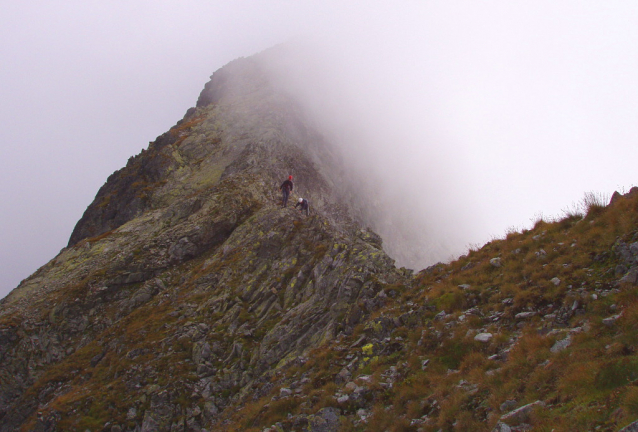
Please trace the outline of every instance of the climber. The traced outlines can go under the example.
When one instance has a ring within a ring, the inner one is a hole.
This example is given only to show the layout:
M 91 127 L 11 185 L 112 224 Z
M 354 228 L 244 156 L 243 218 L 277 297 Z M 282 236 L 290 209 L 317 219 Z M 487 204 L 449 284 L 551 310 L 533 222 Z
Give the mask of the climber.
M 290 175 L 287 180 L 284 181 L 280 187 L 280 190 L 282 190 L 282 207 L 286 207 L 288 199 L 290 193 L 293 189 L 293 184 L 292 180 L 294 176 Z
M 299 205 L 300 207 L 300 211 L 303 213 L 305 211 L 307 217 L 309 214 L 309 204 L 307 200 L 303 198 L 300 198 L 295 206 L 296 209 Z

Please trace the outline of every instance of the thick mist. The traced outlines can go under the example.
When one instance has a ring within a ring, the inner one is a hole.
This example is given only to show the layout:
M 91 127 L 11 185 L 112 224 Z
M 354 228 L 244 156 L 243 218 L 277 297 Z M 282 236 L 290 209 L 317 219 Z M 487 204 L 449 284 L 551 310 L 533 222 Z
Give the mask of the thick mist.
M 397 260 L 397 265 L 420 269 L 433 263 L 451 258 L 465 250 L 473 233 L 480 231 L 479 219 L 468 215 L 477 213 L 471 207 L 472 181 L 464 175 L 464 160 L 451 153 L 426 111 L 428 102 L 410 103 L 415 94 L 409 77 L 403 70 L 396 70 L 390 76 L 381 68 L 365 72 L 370 66 L 368 59 L 356 58 L 357 52 L 350 52 L 351 57 L 335 58 L 334 53 L 315 41 L 307 40 L 288 43 L 267 51 L 260 56 L 278 85 L 300 102 L 311 122 L 343 156 L 343 164 L 337 177 L 347 184 L 337 185 L 345 200 L 349 201 L 356 217 L 382 235 L 386 251 Z M 303 182 L 303 173 L 299 173 L 297 180 Z
M 322 130 L 345 154 L 354 187 L 366 204 L 362 218 L 384 237 L 386 250 L 402 265 L 419 269 L 440 260 L 447 260 L 510 230 L 530 226 L 537 217 L 558 217 L 590 190 L 610 194 L 615 189 L 627 189 L 637 181 L 627 156 L 638 156 L 638 126 L 630 119 L 638 113 L 638 84 L 628 77 L 638 70 L 638 58 L 629 46 L 638 40 L 638 31 L 630 25 L 629 17 L 638 15 L 637 8 L 618 9 L 566 2 L 558 6 L 540 1 L 533 9 L 501 4 L 488 6 L 465 3 L 452 6 L 412 3 L 401 9 L 356 9 L 332 18 L 332 31 L 303 38 L 286 47 L 271 67 L 282 82 L 304 105 Z

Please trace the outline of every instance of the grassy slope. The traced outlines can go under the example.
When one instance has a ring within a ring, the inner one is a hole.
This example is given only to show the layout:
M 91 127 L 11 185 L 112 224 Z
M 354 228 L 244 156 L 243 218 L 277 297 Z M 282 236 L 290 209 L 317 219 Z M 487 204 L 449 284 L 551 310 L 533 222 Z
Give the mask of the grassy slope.
M 391 326 L 390 338 L 375 337 L 374 325 L 360 325 L 353 334 L 313 351 L 305 364 L 292 367 L 284 377 L 279 377 L 270 396 L 247 403 L 232 419 L 228 429 L 260 430 L 279 421 L 284 430 L 301 429 L 321 407 L 333 406 L 341 409 L 341 430 L 392 431 L 491 430 L 505 412 L 541 399 L 547 407 L 534 410 L 527 420 L 537 430 L 616 430 L 638 418 L 638 286 L 619 284 L 615 268 L 622 261 L 613 250 L 618 239 L 628 243 L 638 241 L 638 193 L 605 207 L 591 204 L 585 217 L 572 216 L 552 223 L 540 221 L 531 230 L 509 234 L 505 239 L 495 240 L 447 265 L 440 264 L 418 274 L 414 286 L 398 286 L 384 308 L 374 315 L 378 317 L 396 317 L 410 310 L 425 310 L 416 321 L 404 320 Z M 336 397 L 351 394 L 354 388 L 350 381 L 365 389 L 359 398 L 339 403 Z M 302 388 L 301 394 L 279 398 L 280 387 Z M 564 350 L 551 350 L 556 342 L 569 337 L 572 343 Z M 475 334 L 490 332 L 494 337 L 487 343 L 474 340 Z M 340 380 L 338 374 L 351 363 L 352 375 Z M 622 314 L 615 322 L 603 324 L 603 319 Z M 500 268 L 489 262 L 500 256 Z M 532 311 L 537 314 L 526 318 L 519 313 Z M 371 377 L 369 383 L 357 378 L 363 374 Z M 500 407 L 505 401 L 514 401 L 510 407 Z M 448 316 L 436 318 L 444 310 Z M 365 341 L 355 344 L 365 334 Z

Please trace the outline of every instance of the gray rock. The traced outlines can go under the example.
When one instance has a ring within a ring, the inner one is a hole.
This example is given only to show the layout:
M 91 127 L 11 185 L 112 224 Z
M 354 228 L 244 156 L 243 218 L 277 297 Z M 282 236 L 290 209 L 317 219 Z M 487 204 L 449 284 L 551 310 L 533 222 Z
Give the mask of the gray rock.
M 168 252 L 171 262 L 181 262 L 189 258 L 193 258 L 197 253 L 197 246 L 190 242 L 187 237 L 181 238 L 169 248 Z
M 493 337 L 494 336 L 490 333 L 478 333 L 474 338 L 474 340 L 484 343 L 488 343 Z
M 623 428 L 618 431 L 619 432 L 638 432 L 638 420 L 635 421 Z
M 166 290 L 166 287 L 164 283 L 161 279 L 157 278 L 156 280 L 155 278 L 155 283 L 158 289 L 162 290 L 162 291 Z
M 515 315 L 515 318 L 518 320 L 522 320 L 530 318 L 536 315 L 536 312 L 530 311 L 528 312 L 522 312 Z
M 308 420 L 309 420 L 308 432 L 337 432 L 339 428 L 339 416 L 341 412 L 340 410 L 332 407 L 328 407 L 320 410 L 313 416 L 309 416 Z
M 446 317 L 446 313 L 444 310 L 435 315 L 434 319 L 438 321 L 444 319 Z
M 498 422 L 494 429 L 493 428 L 492 432 L 511 432 L 512 430 L 510 426 L 504 423 L 500 422 Z
M 337 401 L 340 405 L 341 404 L 347 403 L 350 399 L 350 398 L 348 395 L 344 395 L 339 397 L 338 396 Z
M 135 407 L 132 407 L 128 410 L 127 415 L 126 417 L 128 421 L 133 420 L 135 419 L 137 415 L 137 411 Z
M 615 274 L 618 278 L 619 277 L 627 273 L 628 269 L 625 265 L 621 264 L 620 264 L 615 267 Z
M 219 409 L 217 407 L 213 402 L 209 401 L 204 404 L 204 413 L 209 419 L 214 417 L 219 413 Z
M 624 283 L 635 285 L 638 284 L 638 267 L 633 267 L 629 269 L 629 270 L 620 280 L 619 282 Z
M 567 337 L 559 341 L 556 341 L 552 347 L 551 346 L 550 351 L 553 353 L 557 353 L 564 350 L 565 349 L 570 346 L 572 341 L 570 335 L 567 336 Z
M 344 388 L 348 391 L 354 392 L 358 387 L 353 381 L 349 381 Z
M 613 249 L 615 255 L 621 258 L 624 264 L 630 267 L 636 265 L 637 261 L 637 256 L 634 252 L 637 248 L 636 243 L 632 243 L 632 245 L 627 245 L 624 241 L 620 240 L 614 244 Z
M 366 421 L 370 414 L 369 412 L 362 408 L 360 409 L 358 409 L 356 414 L 361 420 L 362 421 Z
M 559 286 L 561 282 L 561 280 L 557 277 L 555 277 L 553 278 L 549 281 L 555 285 L 555 286 Z
M 620 313 L 604 319 L 602 321 L 603 324 L 609 327 L 613 326 L 616 322 L 622 315 L 622 312 Z
M 348 368 L 344 366 L 335 378 L 335 382 L 340 383 L 347 381 L 351 378 L 352 374 Z
M 150 410 L 146 410 L 141 428 L 141 432 L 155 432 L 159 430 L 160 425 Z
M 105 348 L 102 352 L 96 355 L 91 359 L 90 364 L 91 367 L 95 367 L 105 356 L 107 352 L 107 351 Z
M 40 432 L 53 432 L 57 431 L 57 423 L 60 421 L 61 417 L 60 413 L 56 410 L 52 410 L 52 411 L 43 415 L 38 415 L 38 416 L 34 430 L 33 428 L 32 430 Z M 0 426 L 3 427 L 2 431 L 17 430 L 15 429 L 11 429 L 4 427 L 3 428 L 4 424 Z
M 525 405 L 502 416 L 500 420 L 502 422 L 515 425 L 522 423 L 527 422 L 531 413 L 535 408 L 540 407 L 544 407 L 545 403 L 541 401 L 535 401 L 535 402 Z
M 495 257 L 497 258 L 493 258 L 490 260 L 490 264 L 494 267 L 498 268 L 502 266 L 501 258 L 499 257 Z
M 501 404 L 500 407 L 500 411 L 503 412 L 508 412 L 515 408 L 517 404 L 517 401 L 515 400 L 507 400 Z
M 168 391 L 165 390 L 152 395 L 150 407 L 145 411 L 142 426 L 142 431 L 148 432 L 168 429 L 172 423 L 174 405 L 170 401 L 170 395 Z
M 468 270 L 474 267 L 475 264 L 473 262 L 469 262 L 469 263 L 465 265 L 460 269 L 463 271 Z

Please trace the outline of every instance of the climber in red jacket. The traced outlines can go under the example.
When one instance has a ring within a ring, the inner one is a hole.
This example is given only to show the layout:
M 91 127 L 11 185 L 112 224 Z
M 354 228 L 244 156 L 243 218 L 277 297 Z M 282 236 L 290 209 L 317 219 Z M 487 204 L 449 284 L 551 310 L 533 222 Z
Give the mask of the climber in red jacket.
M 290 193 L 293 189 L 293 184 L 292 180 L 294 176 L 290 175 L 287 180 L 284 181 L 280 187 L 280 189 L 282 192 L 282 207 L 286 207 L 288 199 Z

